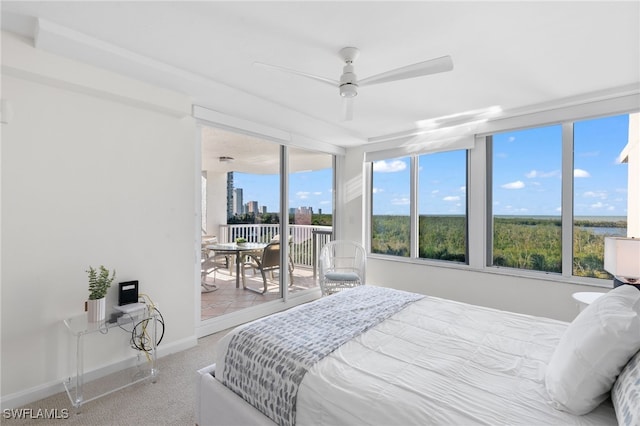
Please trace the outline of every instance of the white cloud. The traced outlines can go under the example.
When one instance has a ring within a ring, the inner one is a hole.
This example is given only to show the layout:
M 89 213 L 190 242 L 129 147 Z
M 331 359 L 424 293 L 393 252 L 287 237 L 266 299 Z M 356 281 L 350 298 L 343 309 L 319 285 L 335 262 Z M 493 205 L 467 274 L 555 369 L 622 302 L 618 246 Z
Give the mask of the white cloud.
M 431 194 L 435 194 L 434 195 L 439 193 L 439 190 L 435 189 L 437 190 L 433 190 L 432 189 Z
M 577 178 L 587 178 L 591 176 L 589 172 L 582 169 L 574 169 L 574 177 Z
M 302 191 L 300 191 L 296 193 L 296 196 L 300 199 L 307 199 L 309 196 L 310 192 Z
M 512 182 L 502 185 L 501 187 L 505 189 L 521 189 L 525 187 L 525 184 L 521 181 L 514 181 L 516 182 Z
M 447 196 L 442 199 L 445 201 L 459 201 L 460 199 L 460 197 L 458 196 Z
M 408 198 L 402 197 L 404 198 L 395 198 L 391 200 L 391 204 L 396 205 L 409 205 L 410 203 L 410 199 Z
M 603 210 L 611 212 L 616 210 L 614 206 L 610 204 L 599 201 L 589 206 L 592 209 L 599 210 Z
M 555 177 L 560 175 L 560 172 L 556 170 L 556 171 L 545 172 L 536 170 L 534 169 L 524 175 L 528 178 L 546 178 Z
M 374 187 L 372 190 L 374 194 L 384 192 L 384 189 L 380 188 L 378 188 Z
M 406 163 L 400 160 L 392 160 L 390 161 L 383 160 L 374 162 L 373 167 L 373 172 L 390 173 L 402 171 L 406 169 Z
M 583 196 L 589 198 L 596 198 L 607 199 L 607 193 L 604 191 L 587 191 L 583 193 Z
M 517 139 L 513 136 L 511 136 L 508 138 L 508 142 L 512 142 L 516 140 Z
M 461 186 L 459 189 L 461 192 L 466 193 L 466 186 Z
M 322 194 L 322 192 L 316 191 L 318 192 L 312 192 L 314 193 L 312 194 L 317 196 Z
M 590 207 L 593 209 L 598 209 L 598 210 L 602 209 L 611 210 L 615 210 L 615 207 L 608 203 L 604 203 L 601 201 L 597 201 L 599 202 L 590 205 L 589 207 Z

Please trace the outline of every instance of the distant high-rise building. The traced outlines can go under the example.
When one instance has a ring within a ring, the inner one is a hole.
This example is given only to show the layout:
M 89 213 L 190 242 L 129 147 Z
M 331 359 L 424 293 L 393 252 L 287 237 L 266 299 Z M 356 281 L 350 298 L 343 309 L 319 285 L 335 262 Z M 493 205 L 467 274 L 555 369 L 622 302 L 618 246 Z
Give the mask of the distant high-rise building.
M 233 206 L 234 190 L 234 176 L 233 172 L 228 172 L 227 175 L 227 218 L 233 217 L 234 212 Z
M 266 214 L 267 212 L 267 206 L 261 206 L 261 212 L 262 214 Z
M 240 215 L 245 213 L 244 209 L 243 196 L 243 189 L 241 188 L 234 188 L 233 191 L 233 214 L 237 214 Z
M 250 201 L 246 204 L 247 208 L 247 213 L 252 213 L 257 214 L 259 213 L 258 206 L 258 202 L 256 201 Z
M 318 214 L 321 215 L 322 214 L 322 210 L 320 207 L 318 210 Z
M 295 212 L 295 224 L 304 225 L 310 225 L 312 220 L 313 208 L 311 207 L 298 207 Z

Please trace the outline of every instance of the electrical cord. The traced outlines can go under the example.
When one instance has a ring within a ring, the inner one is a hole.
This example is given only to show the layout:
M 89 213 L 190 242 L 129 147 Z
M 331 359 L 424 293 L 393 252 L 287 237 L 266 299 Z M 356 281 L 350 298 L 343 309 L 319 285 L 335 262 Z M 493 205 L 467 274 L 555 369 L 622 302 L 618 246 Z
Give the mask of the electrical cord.
M 158 323 L 161 325 L 161 334 L 155 344 L 156 348 L 161 342 L 164 336 L 165 330 L 165 325 L 163 316 L 149 296 L 145 294 L 140 294 L 147 306 L 150 314 L 142 320 L 135 324 L 131 332 L 131 348 L 144 352 L 149 362 L 151 360 L 150 353 L 153 349 L 152 339 L 147 328 L 150 321 L 156 321 L 156 328 Z M 153 315 L 154 310 L 157 314 L 157 317 Z

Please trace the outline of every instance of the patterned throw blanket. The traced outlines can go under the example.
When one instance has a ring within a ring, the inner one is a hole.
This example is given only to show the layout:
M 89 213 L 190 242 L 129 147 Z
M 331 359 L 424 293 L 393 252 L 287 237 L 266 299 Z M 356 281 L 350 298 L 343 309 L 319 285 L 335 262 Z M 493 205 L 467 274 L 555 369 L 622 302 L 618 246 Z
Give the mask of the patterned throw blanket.
M 381 287 L 359 286 L 267 318 L 255 322 L 243 328 L 232 337 L 227 350 L 222 378 L 224 384 L 279 425 L 294 425 L 296 416 L 296 400 L 298 388 L 306 372 L 309 368 L 346 342 L 378 324 L 411 303 L 425 296 Z

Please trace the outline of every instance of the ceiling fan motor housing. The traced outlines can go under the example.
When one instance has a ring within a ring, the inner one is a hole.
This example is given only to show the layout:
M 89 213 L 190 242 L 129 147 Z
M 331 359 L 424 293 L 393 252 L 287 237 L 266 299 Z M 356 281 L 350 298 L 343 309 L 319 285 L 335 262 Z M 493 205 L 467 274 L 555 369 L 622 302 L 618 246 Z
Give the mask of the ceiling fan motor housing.
M 343 73 L 340 79 L 340 94 L 342 97 L 351 98 L 356 96 L 358 87 L 357 82 L 357 77 L 353 70 L 353 66 L 350 61 L 343 67 Z

